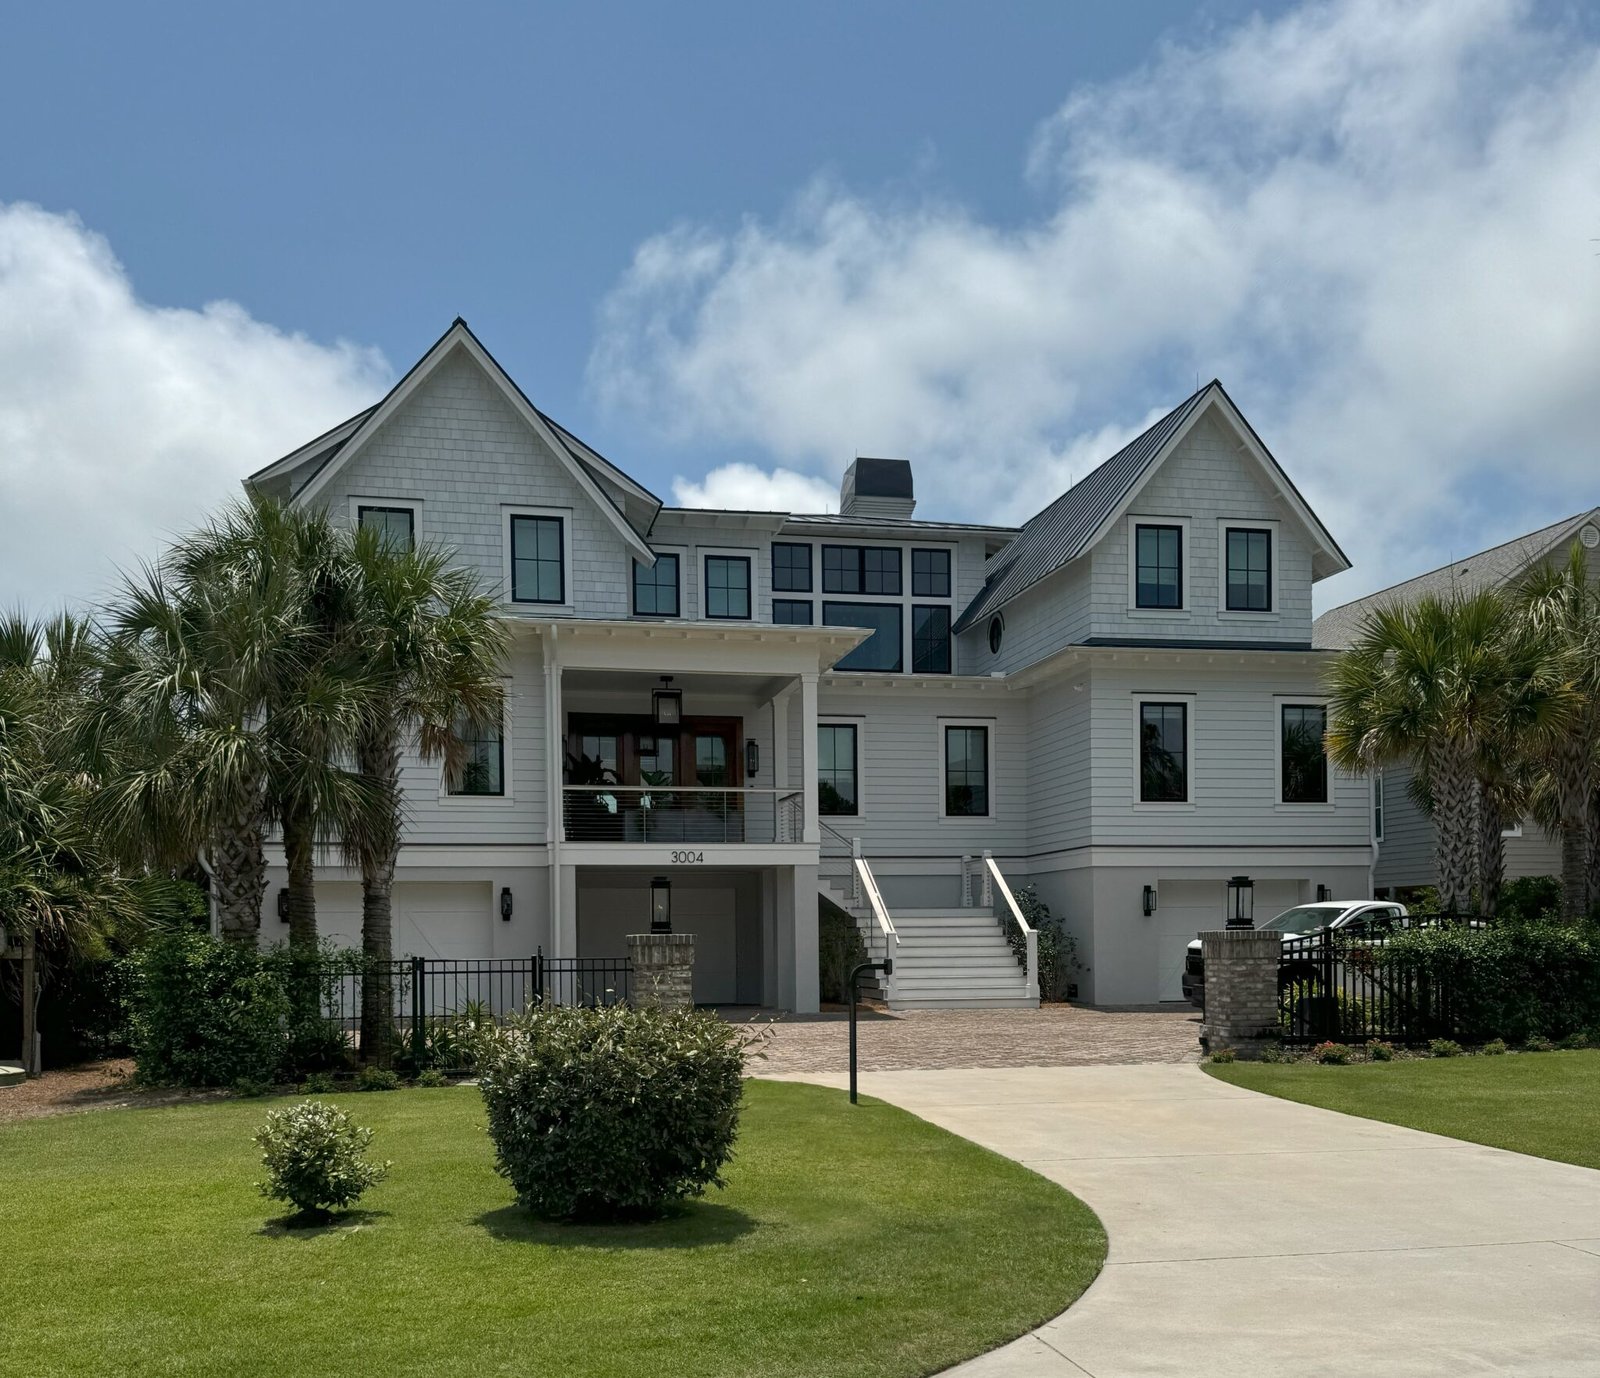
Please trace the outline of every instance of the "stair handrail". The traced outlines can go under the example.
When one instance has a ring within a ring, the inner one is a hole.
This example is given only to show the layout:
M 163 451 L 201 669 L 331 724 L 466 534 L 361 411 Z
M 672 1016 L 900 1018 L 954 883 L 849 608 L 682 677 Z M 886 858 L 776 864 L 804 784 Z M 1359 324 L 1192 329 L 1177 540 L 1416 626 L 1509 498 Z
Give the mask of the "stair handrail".
M 859 849 L 859 839 L 857 839 L 854 857 L 855 870 L 860 879 L 873 915 L 885 943 L 886 951 L 890 941 L 898 947 L 900 939 L 884 902 L 869 864 Z
M 1004 931 L 1009 924 L 1014 926 L 1023 938 L 1027 996 L 1031 999 L 1038 999 L 1038 963 L 1037 930 L 1028 923 L 991 851 L 986 849 L 983 853 L 983 888 L 984 904 L 993 907 Z M 994 906 L 993 895 L 997 888 L 1004 906 Z

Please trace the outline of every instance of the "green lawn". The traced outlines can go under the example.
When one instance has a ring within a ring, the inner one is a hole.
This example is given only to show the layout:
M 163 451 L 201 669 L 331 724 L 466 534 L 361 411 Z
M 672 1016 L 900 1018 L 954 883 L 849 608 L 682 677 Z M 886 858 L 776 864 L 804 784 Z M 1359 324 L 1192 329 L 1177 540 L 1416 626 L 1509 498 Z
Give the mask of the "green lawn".
M 1343 1067 L 1301 1063 L 1278 1065 L 1240 1063 L 1205 1067 L 1213 1076 L 1234 1085 L 1341 1112 L 1592 1168 L 1600 1168 L 1600 1050 L 1357 1064 Z
M 889 1106 L 810 1086 L 752 1081 L 728 1187 L 653 1225 L 579 1228 L 537 1224 L 514 1206 L 508 1184 L 494 1173 L 479 1095 L 469 1088 L 327 1097 L 376 1130 L 372 1153 L 396 1165 L 350 1220 L 319 1230 L 285 1230 L 280 1209 L 252 1189 L 261 1169 L 250 1137 L 275 1101 L 227 1101 L 174 1108 L 99 1112 L 22 1123 L 0 1130 L 0 1199 L 6 1292 L 0 1336 L 0 1374 L 260 1374 L 877 1375 L 926 1374 L 1014 1337 L 1068 1306 L 1093 1279 L 1105 1255 L 1105 1235 L 1088 1207 L 1041 1177 Z

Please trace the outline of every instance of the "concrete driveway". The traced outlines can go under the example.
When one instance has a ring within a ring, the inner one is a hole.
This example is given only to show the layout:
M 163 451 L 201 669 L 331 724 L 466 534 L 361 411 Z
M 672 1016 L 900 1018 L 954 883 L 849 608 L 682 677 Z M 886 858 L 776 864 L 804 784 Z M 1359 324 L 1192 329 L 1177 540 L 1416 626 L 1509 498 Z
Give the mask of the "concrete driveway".
M 1593 1378 L 1600 1373 L 1600 1172 L 1491 1149 L 1275 1099 L 1218 1083 L 1195 1067 L 1151 1065 L 879 1072 L 862 1075 L 862 1090 L 1019 1161 L 1073 1191 L 1098 1213 L 1110 1235 L 1107 1267 L 1078 1304 L 1028 1337 L 951 1371 L 966 1378 L 1130 1378 L 1134 1375 L 1234 1378 L 1526 1375 L 1530 1378 Z M 843 1076 L 813 1073 L 795 1078 L 843 1086 Z

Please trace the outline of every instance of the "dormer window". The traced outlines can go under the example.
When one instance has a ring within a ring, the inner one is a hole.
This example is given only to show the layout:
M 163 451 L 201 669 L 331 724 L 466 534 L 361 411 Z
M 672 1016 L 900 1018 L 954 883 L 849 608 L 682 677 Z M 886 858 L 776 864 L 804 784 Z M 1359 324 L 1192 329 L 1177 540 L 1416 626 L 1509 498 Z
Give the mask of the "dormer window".
M 1135 525 L 1135 606 L 1140 609 L 1179 610 L 1184 607 L 1183 574 L 1183 527 L 1176 525 L 1139 523 Z
M 513 513 L 509 518 L 511 590 L 513 602 L 562 605 L 566 602 L 566 568 L 564 526 L 562 518 L 556 515 Z

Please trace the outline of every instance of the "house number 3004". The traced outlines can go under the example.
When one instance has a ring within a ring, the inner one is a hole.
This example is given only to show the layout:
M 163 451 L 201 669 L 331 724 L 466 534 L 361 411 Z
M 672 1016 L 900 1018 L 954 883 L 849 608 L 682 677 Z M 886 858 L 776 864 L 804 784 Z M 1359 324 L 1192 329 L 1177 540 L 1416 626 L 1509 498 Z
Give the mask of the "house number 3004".
M 704 851 L 673 851 L 671 855 L 672 864 L 704 864 Z

